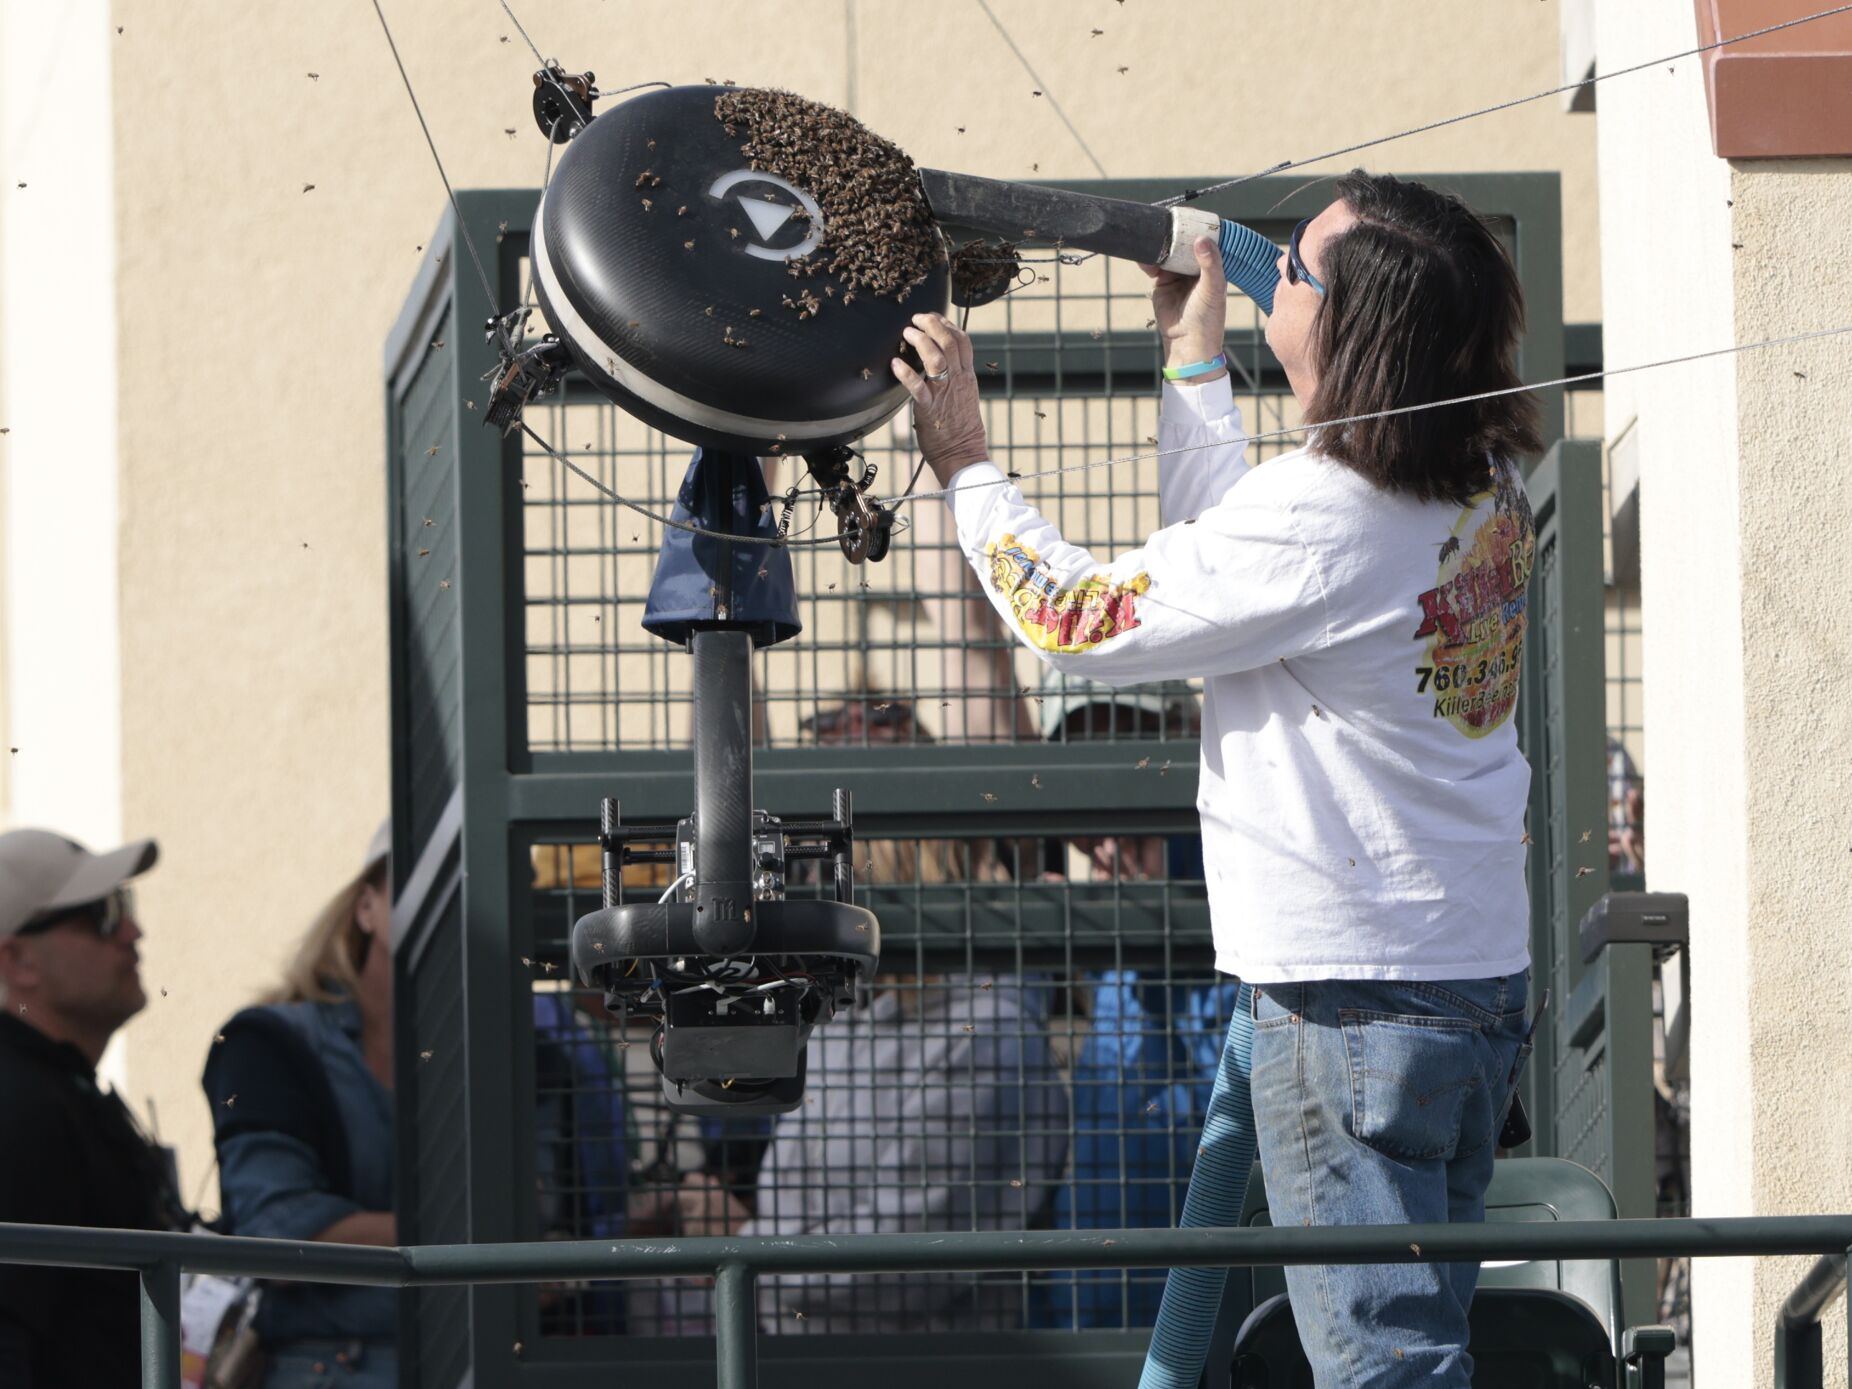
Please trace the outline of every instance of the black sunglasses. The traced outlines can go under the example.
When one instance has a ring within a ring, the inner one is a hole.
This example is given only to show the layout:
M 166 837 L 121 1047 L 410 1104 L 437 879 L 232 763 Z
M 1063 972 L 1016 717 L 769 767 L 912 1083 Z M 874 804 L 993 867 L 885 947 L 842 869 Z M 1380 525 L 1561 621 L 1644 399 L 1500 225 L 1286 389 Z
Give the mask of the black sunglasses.
M 1313 218 L 1308 217 L 1297 224 L 1289 238 L 1286 277 L 1289 284 L 1305 283 L 1322 297 L 1326 294 L 1326 287 L 1309 270 L 1300 252 L 1301 237 Z
M 98 900 L 76 906 L 59 908 L 33 916 L 14 933 L 20 937 L 42 934 L 65 922 L 81 922 L 88 925 L 100 939 L 108 940 L 117 935 L 124 923 L 135 916 L 133 890 L 125 886 Z

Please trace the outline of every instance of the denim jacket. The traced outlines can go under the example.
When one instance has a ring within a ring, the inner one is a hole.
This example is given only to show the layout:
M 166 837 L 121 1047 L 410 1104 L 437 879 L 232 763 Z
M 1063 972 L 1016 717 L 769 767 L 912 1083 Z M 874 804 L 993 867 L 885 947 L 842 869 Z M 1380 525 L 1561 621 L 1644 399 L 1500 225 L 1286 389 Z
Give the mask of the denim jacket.
M 250 1010 L 229 1021 L 208 1063 L 204 1083 L 213 1108 L 224 1224 L 229 1234 L 307 1241 L 350 1213 L 393 1210 L 393 1098 L 368 1068 L 361 1045 L 361 1018 L 356 1004 L 346 999 L 331 1003 L 303 1002 Z M 257 1324 L 260 1339 L 271 1348 L 302 1340 L 393 1340 L 397 1325 L 397 1293 L 394 1289 L 277 1282 L 266 1286 Z M 280 1016 L 295 1028 L 324 1073 L 343 1135 L 326 1133 L 312 1116 L 327 1113 L 279 1056 L 261 1027 L 239 1025 L 259 1012 Z M 343 1142 L 347 1156 L 346 1191 L 339 1190 L 323 1154 Z

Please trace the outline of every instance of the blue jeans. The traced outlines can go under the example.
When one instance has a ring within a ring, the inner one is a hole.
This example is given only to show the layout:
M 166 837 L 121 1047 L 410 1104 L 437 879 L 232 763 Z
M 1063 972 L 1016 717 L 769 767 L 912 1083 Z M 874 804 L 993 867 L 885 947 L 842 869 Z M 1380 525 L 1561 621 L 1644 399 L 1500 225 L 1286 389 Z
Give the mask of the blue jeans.
M 1482 1221 L 1497 1137 L 1528 1048 L 1528 973 L 1498 978 L 1436 982 L 1324 981 L 1254 987 L 1252 1098 L 1272 1221 L 1277 1226 L 1468 1222 Z M 1373 1266 L 1291 1267 L 1285 1272 L 1294 1319 L 1319 1389 L 1468 1389 L 1471 1377 L 1467 1316 L 1478 1274 L 1478 1264 L 1402 1264 Z

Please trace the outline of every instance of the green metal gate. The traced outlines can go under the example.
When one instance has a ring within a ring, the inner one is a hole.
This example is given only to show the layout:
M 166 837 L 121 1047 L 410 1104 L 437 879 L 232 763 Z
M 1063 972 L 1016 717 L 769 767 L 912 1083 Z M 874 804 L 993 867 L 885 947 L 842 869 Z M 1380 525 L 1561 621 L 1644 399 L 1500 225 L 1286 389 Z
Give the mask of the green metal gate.
M 1526 478 L 1538 534 L 1521 699 L 1522 735 L 1532 769 L 1530 873 L 1533 975 L 1538 990 L 1548 988 L 1551 999 L 1522 1088 L 1538 1134 L 1525 1153 L 1569 1158 L 1607 1181 L 1623 1217 L 1651 1217 L 1655 1211 L 1651 946 L 1611 945 L 1585 963 L 1576 929 L 1583 915 L 1608 889 L 1605 624 L 1600 443 L 1564 440 Z M 1649 1263 L 1634 1261 L 1622 1266 L 1627 1313 L 1644 1316 L 1654 1301 L 1654 1272 Z
M 964 1228 L 1077 1221 L 1109 1227 L 1174 1221 L 1227 999 L 1213 976 L 1200 865 L 1190 860 L 1198 747 L 1187 691 L 1104 692 L 1044 676 L 984 619 L 937 504 L 916 508 L 888 563 L 856 571 L 830 550 L 795 551 L 805 635 L 755 658 L 756 799 L 774 814 L 821 812 L 836 785 L 854 792 L 861 898 L 884 922 L 881 995 L 853 1022 L 874 1044 L 908 1034 L 948 1058 L 927 1085 L 925 1113 L 978 1087 L 989 1107 L 963 1118 L 969 1142 L 955 1177 L 868 1168 L 831 1097 L 882 1086 L 842 1055 L 811 1086 L 823 1109 L 804 1132 L 847 1142 L 851 1169 L 806 1165 L 786 1190 L 751 1184 L 763 1134 L 700 1134 L 654 1105 L 645 1050 L 565 982 L 565 943 L 575 916 L 597 904 L 596 819 L 600 796 L 619 797 L 628 823 L 673 822 L 690 809 L 688 661 L 638 625 L 659 535 L 522 441 L 483 428 L 486 300 L 445 217 L 386 347 L 391 562 L 401 1231 L 407 1242 L 482 1242 L 637 1233 L 690 1175 L 743 1203 L 864 1182 L 877 1200 L 914 1212 L 946 1200 Z M 1071 1384 L 1118 1383 L 1136 1372 L 1161 1271 L 1109 1271 L 1073 1279 L 938 1274 L 887 1299 L 774 1289 L 763 1304 L 765 1382 L 786 1385 L 865 1367 L 896 1386 L 936 1384 L 949 1369 L 1003 1383 L 1029 1358 Z M 1020 471 L 1145 451 L 1156 432 L 1157 361 L 1140 272 L 1097 260 L 1032 264 L 1034 279 L 972 321 L 993 444 Z M 673 1383 L 707 1382 L 706 1290 L 668 1281 L 620 1295 L 600 1286 L 422 1288 L 406 1294 L 405 1383 L 423 1386 L 605 1383 L 613 1366 Z M 1561 374 L 1560 218 L 1555 174 L 1438 177 L 1504 227 L 1531 306 L 1521 370 L 1529 380 Z M 529 419 L 555 447 L 643 506 L 666 513 L 689 450 L 571 387 Z M 1138 543 L 1157 523 L 1155 462 L 1043 478 L 1034 494 L 1073 538 L 1103 550 Z M 522 299 L 533 190 L 461 193 L 461 211 L 507 306 Z M 1252 314 L 1232 311 L 1230 341 L 1239 403 L 1253 433 L 1294 425 L 1294 405 Z M 1272 178 L 1225 191 L 1205 203 L 1279 238 L 1324 201 L 1321 189 Z M 903 433 L 882 431 L 863 443 L 887 497 L 902 492 L 914 461 Z M 1599 645 L 1593 666 L 1572 655 L 1563 687 L 1600 694 Z M 1172 186 L 1122 182 L 1076 186 L 1149 201 Z M 1540 1122 L 1539 1150 L 1575 1153 L 1556 1123 Z M 943 1338 L 929 1306 L 982 1333 Z M 1543 397 L 1547 438 L 1561 432 L 1562 396 Z M 625 893 L 659 892 L 663 883 L 640 871 Z

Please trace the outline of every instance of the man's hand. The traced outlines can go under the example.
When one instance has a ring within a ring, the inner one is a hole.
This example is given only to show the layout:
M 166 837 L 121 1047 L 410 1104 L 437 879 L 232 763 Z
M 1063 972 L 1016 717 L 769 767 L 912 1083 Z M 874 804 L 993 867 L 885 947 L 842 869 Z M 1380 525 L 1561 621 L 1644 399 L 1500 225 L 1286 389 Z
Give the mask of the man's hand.
M 891 360 L 891 370 L 912 396 L 914 429 L 923 456 L 943 488 L 961 468 L 990 458 L 982 420 L 970 338 L 947 318 L 938 314 L 917 314 L 903 335 L 918 353 L 925 371 L 917 372 L 898 356 Z
M 680 1229 L 685 1236 L 723 1236 L 733 1234 L 750 1220 L 751 1214 L 742 1201 L 731 1193 L 717 1177 L 704 1171 L 686 1175 L 676 1194 Z
M 1146 265 L 1140 266 L 1154 280 L 1151 297 L 1158 331 L 1166 347 L 1166 366 L 1179 367 L 1209 360 L 1222 351 L 1226 327 L 1226 283 L 1216 242 L 1206 235 L 1196 238 L 1193 248 L 1201 273 L 1192 277 Z M 1214 379 L 1220 372 L 1191 379 L 1198 382 Z

